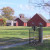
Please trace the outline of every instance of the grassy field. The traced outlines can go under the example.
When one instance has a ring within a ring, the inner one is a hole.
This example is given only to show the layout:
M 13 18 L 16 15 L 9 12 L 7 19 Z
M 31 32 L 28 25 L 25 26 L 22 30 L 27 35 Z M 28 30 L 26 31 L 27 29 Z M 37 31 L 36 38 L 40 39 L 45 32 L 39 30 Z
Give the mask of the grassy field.
M 19 46 L 11 48 L 3 49 L 4 50 L 50 50 L 50 40 L 44 40 L 43 44 L 42 45 L 32 46 L 28 44 L 23 46 Z
M 50 35 L 50 27 L 43 27 L 43 35 Z
M 0 46 L 13 44 L 26 41 L 29 39 L 22 39 L 25 38 L 29 38 L 29 29 L 31 29 L 31 27 L 15 27 L 17 26 L 13 27 L 7 26 L 9 27 L 3 26 L 5 27 L 1 26 L 3 27 L 0 26 Z M 4 42 L 7 41 L 9 42 Z M 12 40 L 13 40 L 13 41 L 12 42 Z
M 21 39 L 26 38 L 30 37 L 29 36 L 29 29 L 33 29 L 30 27 L 24 27 L 20 26 L 22 27 L 18 27 L 14 26 L 16 27 L 8 26 L 9 27 L 6 26 L 2 27 L 4 26 L 1 27 L 0 25 L 0 38 L 11 39 L 14 37 L 15 38 L 23 38 Z M 43 30 L 43 35 L 50 35 L 50 27 L 44 27 Z M 37 33 L 37 32 L 36 31 L 36 33 Z
M 28 38 L 29 36 L 29 30 L 27 30 L 31 28 L 28 27 L 0 27 L 0 38 L 7 38 L 8 40 L 8 36 L 10 38 L 14 38 L 12 37 L 17 38 Z
M 5 45 L 5 44 L 8 45 L 8 44 L 14 44 L 14 43 L 23 42 L 23 41 L 27 41 L 27 39 L 24 39 L 24 38 L 29 38 L 29 29 L 33 29 L 31 27 L 23 27 L 21 26 L 21 27 L 16 27 L 16 26 L 8 26 L 8 27 L 7 26 L 0 26 L 0 45 Z M 50 27 L 45 27 L 43 28 L 43 34 L 45 36 L 45 35 L 50 35 Z M 15 41 L 8 42 L 6 43 L 4 41 L 15 40 Z M 34 34 L 31 34 L 32 37 Z M 18 39 L 22 39 L 22 40 L 18 40 Z M 37 34 L 38 32 L 36 31 Z M 17 40 L 16 40 L 17 39 Z

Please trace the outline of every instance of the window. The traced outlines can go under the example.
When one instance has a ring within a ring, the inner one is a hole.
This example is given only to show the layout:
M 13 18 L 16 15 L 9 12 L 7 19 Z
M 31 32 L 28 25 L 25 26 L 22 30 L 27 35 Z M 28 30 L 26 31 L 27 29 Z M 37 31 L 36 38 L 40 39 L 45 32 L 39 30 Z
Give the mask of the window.
M 7 26 L 11 26 L 11 23 L 6 23 Z
M 31 23 L 34 24 L 34 22 Z
M 39 25 L 44 25 L 41 23 L 39 23 Z
M 14 26 L 16 26 L 16 23 L 14 23 Z

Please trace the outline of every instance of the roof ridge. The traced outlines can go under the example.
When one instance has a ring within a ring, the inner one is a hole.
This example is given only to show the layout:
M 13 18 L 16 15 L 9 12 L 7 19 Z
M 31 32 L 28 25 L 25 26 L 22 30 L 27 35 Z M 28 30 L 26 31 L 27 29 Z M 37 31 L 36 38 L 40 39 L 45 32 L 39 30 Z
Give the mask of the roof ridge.
M 27 19 L 28 18 L 19 18 L 20 20 L 24 22 L 28 22 Z
M 44 16 L 38 13 L 39 14 L 35 13 L 38 15 L 46 22 L 49 22 Z

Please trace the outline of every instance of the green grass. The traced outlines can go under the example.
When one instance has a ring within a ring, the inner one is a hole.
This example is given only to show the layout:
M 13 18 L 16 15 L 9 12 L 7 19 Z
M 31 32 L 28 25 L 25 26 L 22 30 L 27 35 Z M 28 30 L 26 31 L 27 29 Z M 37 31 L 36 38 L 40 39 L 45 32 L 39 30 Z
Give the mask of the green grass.
M 9 43 L 11 44 L 15 44 L 16 43 L 27 41 L 22 38 L 28 38 L 29 37 L 29 33 L 28 32 L 29 32 L 28 30 L 14 30 L 14 31 L 13 30 L 10 30 L 8 31 L 8 30 L 1 30 L 1 32 L 0 33 L 2 33 L 2 34 L 0 34 L 0 42 L 2 42 L 2 43 L 0 43 L 0 47 L 1 45 L 9 45 Z M 4 43 L 4 41 L 14 40 L 15 39 L 16 41 L 11 41 L 12 42 Z M 16 39 L 21 39 L 21 40 L 16 40 Z M 23 39 L 23 40 L 22 39 Z
M 29 45 L 29 44 L 21 46 L 17 46 L 12 48 L 2 49 L 5 50 L 50 50 L 50 40 L 44 40 L 43 44 L 42 45 L 34 46 Z
M 6 27 L 0 27 L 0 38 L 8 37 L 12 37 L 23 38 L 28 38 L 29 30 L 31 28 L 27 27 L 13 27 L 7 26 L 9 27 L 4 26 Z
M 27 41 L 28 40 L 22 39 L 24 38 L 29 38 L 29 29 L 32 27 L 28 28 L 30 27 L 12 27 L 8 26 L 7 28 L 7 26 L 3 27 L 4 26 L 0 27 L 0 46 L 3 45 L 15 44 L 15 43 Z M 14 39 L 17 41 L 13 41 L 6 43 L 4 41 L 14 40 Z M 22 40 L 16 40 L 17 39 L 21 39 Z
M 43 35 L 50 35 L 50 27 L 43 27 Z
M 23 39 L 23 38 L 29 38 L 29 29 L 33 29 L 31 27 L 24 27 L 24 26 L 16 27 L 16 26 L 0 26 L 0 42 L 3 42 L 3 45 L 5 45 L 4 41 L 14 40 L 14 39 Z M 43 28 L 43 35 L 45 36 L 45 35 L 50 35 L 50 27 L 45 27 Z M 31 34 L 30 37 L 33 37 L 33 36 L 38 36 L 38 31 L 35 31 L 35 32 L 33 30 L 34 34 L 32 32 Z M 14 41 L 9 42 L 11 44 L 11 42 L 12 42 L 13 44 L 17 42 L 19 42 L 18 40 L 16 41 L 15 42 Z M 1 43 L 0 44 L 1 45 Z M 25 41 L 25 40 L 24 41 Z M 21 42 L 21 41 L 20 41 Z M 22 42 L 23 42 L 23 41 Z M 14 43 L 13 42 L 14 42 Z M 8 44 L 8 43 L 7 44 Z
M 44 31 L 43 32 L 44 37 L 46 35 L 50 35 L 50 31 L 46 31 L 48 30 Z
M 18 40 L 20 39 L 15 40 L 15 39 L 12 41 L 4 42 L 0 42 L 0 46 L 4 46 L 14 44 L 24 42 L 30 40 L 28 39 L 22 39 Z M 11 40 L 12 40 L 12 39 L 11 38 Z
M 22 26 L 18 27 L 14 26 L 0 26 L 0 38 L 10 39 L 14 37 L 15 38 L 29 38 L 29 29 L 33 29 L 30 27 L 26 27 Z M 50 27 L 44 27 L 43 30 L 43 35 L 50 35 Z M 33 36 L 34 35 L 33 32 L 31 36 Z M 37 31 L 35 32 L 34 33 L 39 33 Z
M 0 30 L 0 38 L 7 37 L 12 37 L 23 38 L 27 38 L 28 36 L 29 30 Z M 20 35 L 20 36 L 19 37 L 19 35 Z

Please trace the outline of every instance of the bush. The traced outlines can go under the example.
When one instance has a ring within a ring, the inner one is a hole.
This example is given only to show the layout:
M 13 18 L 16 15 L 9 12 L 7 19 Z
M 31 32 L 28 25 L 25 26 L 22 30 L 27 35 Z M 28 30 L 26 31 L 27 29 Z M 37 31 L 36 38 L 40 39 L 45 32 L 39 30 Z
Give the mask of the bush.
M 6 26 L 6 20 L 9 20 L 7 18 L 3 18 L 3 26 Z

